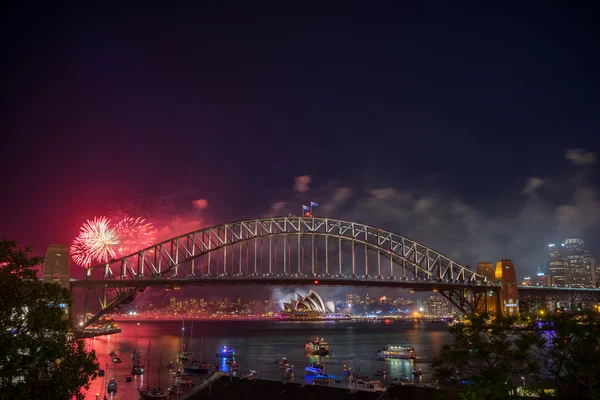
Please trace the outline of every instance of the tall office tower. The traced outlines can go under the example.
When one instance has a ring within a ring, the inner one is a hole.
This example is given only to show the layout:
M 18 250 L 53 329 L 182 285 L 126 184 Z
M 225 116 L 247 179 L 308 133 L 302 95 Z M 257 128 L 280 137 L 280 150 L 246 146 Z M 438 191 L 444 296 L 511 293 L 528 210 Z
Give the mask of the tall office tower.
M 574 238 L 572 239 L 567 239 L 561 248 L 564 259 L 566 261 L 565 268 L 565 280 L 567 285 L 573 287 L 588 287 L 592 285 L 592 273 L 593 263 L 592 258 L 584 243 L 584 240 Z
M 559 286 L 566 286 L 565 269 L 566 261 L 561 250 L 565 245 L 558 246 L 555 244 L 548 244 L 548 260 L 547 262 L 548 274 L 550 277 L 550 285 Z
M 440 296 L 430 296 L 426 301 L 426 307 L 427 305 L 426 311 L 428 316 L 435 317 L 441 317 L 449 315 L 448 302 L 446 299 Z

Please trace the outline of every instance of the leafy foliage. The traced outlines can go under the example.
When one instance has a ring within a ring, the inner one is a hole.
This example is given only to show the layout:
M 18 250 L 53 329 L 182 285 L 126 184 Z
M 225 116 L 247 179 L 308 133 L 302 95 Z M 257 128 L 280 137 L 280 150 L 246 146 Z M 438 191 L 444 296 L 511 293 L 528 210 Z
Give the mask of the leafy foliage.
M 64 309 L 57 305 L 71 303 L 71 295 L 69 291 L 54 283 L 40 283 L 37 278 L 36 266 L 44 263 L 42 258 L 29 256 L 30 248 L 20 249 L 14 241 L 0 239 L 0 399 L 84 399 L 79 388 L 89 386 L 89 380 L 95 378 L 98 365 L 94 354 L 86 352 L 82 341 L 71 341 L 68 336 L 68 322 L 64 317 Z
M 454 338 L 453 343 L 443 346 L 439 355 L 434 359 L 433 366 L 435 370 L 437 379 L 449 386 L 449 390 L 442 395 L 448 398 L 477 399 L 504 399 L 512 387 L 524 376 L 539 373 L 539 367 L 533 355 L 533 350 L 539 342 L 539 335 L 530 331 L 514 331 L 512 328 L 517 319 L 506 317 L 491 319 L 486 315 L 471 318 L 471 321 L 457 324 L 450 328 Z
M 542 377 L 551 382 L 556 391 L 555 396 L 560 399 L 600 399 L 600 370 L 596 367 L 600 366 L 600 326 L 598 322 L 598 315 L 587 310 L 573 315 L 557 314 L 548 316 L 543 323 L 543 339 L 538 342 L 536 349 L 541 364 Z

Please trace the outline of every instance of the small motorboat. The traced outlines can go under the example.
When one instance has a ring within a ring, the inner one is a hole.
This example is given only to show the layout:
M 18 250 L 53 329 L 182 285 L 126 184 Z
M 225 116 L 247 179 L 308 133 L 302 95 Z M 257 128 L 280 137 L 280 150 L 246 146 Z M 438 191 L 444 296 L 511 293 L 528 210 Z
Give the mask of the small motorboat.
M 117 383 L 115 379 L 113 378 L 111 378 L 107 386 L 107 392 L 110 393 L 115 393 L 117 390 Z
M 128 375 L 126 376 L 125 377 L 125 382 L 127 383 L 131 383 L 132 381 L 132 376 Z
M 282 359 L 278 362 L 279 364 L 279 368 L 282 369 L 287 369 L 289 366 L 288 362 L 286 357 L 282 357 Z
M 291 379 L 295 376 L 294 375 L 293 367 L 288 367 L 284 373 L 282 375 L 283 378 L 287 379 Z
M 111 351 L 109 354 L 110 357 L 116 357 L 117 355 L 115 351 Z
M 105 376 L 105 371 L 104 369 L 100 369 L 98 372 L 98 376 L 101 377 Z
M 323 370 L 323 366 L 322 366 L 319 364 L 312 364 L 310 365 L 305 367 L 305 371 L 315 375 L 320 374 L 321 374 Z
M 112 358 L 112 362 L 115 363 L 122 363 L 122 360 L 118 357 L 116 356 Z
M 132 375 L 143 375 L 144 371 L 144 370 L 143 366 L 139 365 L 135 365 L 132 367 L 131 374 Z
M 250 370 L 248 373 L 243 375 L 242 378 L 243 379 L 248 379 L 252 380 L 256 379 L 257 375 L 258 375 L 258 371 L 254 370 Z
M 216 353 L 216 357 L 234 357 L 235 355 L 235 351 L 232 349 L 228 349 L 225 345 L 221 351 Z
M 169 362 L 167 366 L 168 369 L 173 369 L 175 368 L 175 364 L 174 364 L 171 362 Z
M 182 373 L 179 377 L 176 377 L 176 381 L 175 379 L 177 385 L 192 385 L 192 380 L 186 374 Z
M 174 385 L 170 387 L 169 387 L 168 391 L 171 396 L 175 396 L 183 394 L 183 390 L 179 387 L 175 385 Z

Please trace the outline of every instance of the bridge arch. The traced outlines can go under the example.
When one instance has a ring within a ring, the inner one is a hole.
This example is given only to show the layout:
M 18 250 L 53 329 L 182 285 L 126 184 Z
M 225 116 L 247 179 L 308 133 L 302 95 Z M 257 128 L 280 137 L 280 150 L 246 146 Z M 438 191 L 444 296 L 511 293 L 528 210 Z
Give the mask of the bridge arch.
M 75 287 L 102 281 L 106 284 L 93 288 L 100 303 L 101 312 L 96 314 L 91 320 L 97 320 L 102 313 L 132 299 L 138 290 L 143 290 L 139 283 L 171 279 L 178 282 L 182 279 L 196 280 L 235 279 L 238 284 L 248 277 L 247 283 L 270 283 L 272 279 L 288 278 L 285 284 L 306 283 L 306 278 L 336 278 L 336 284 L 353 285 L 357 280 L 379 282 L 401 280 L 415 280 L 444 283 L 477 284 L 485 281 L 484 277 L 423 244 L 390 231 L 355 222 L 336 219 L 288 216 L 264 218 L 233 222 L 205 228 L 164 241 L 131 254 L 88 269 L 85 281 L 75 283 Z M 258 245 L 262 258 L 263 246 L 268 247 L 269 261 L 269 273 L 257 272 Z M 311 239 L 311 267 L 309 272 L 300 269 L 300 259 L 304 260 L 304 242 L 307 237 Z M 325 248 L 325 271 L 315 268 L 315 241 Z M 273 269 L 271 256 L 272 244 L 279 240 L 283 241 L 282 263 L 278 261 Z M 357 261 L 356 251 L 358 247 L 364 248 L 364 262 Z M 389 264 L 389 276 L 382 276 L 382 259 Z M 337 250 L 337 266 L 329 260 L 332 247 Z M 351 264 L 351 273 L 344 273 L 342 264 Z M 349 252 L 350 262 L 342 263 L 343 254 Z M 375 259 L 370 268 L 367 252 Z M 296 250 L 293 258 L 290 250 L 294 245 Z M 219 269 L 219 254 L 224 267 Z M 292 269 L 292 258 L 296 262 L 296 268 Z M 237 256 L 237 266 L 233 261 Z
M 126 256 L 87 269 L 87 277 L 90 278 L 100 271 L 104 272 L 104 278 L 115 279 L 135 279 L 140 277 L 162 277 L 166 275 L 179 273 L 178 268 L 185 264 L 219 250 L 246 242 L 277 237 L 324 237 L 329 244 L 332 239 L 345 242 L 352 242 L 353 246 L 360 245 L 391 260 L 394 264 L 403 267 L 403 275 L 408 271 L 415 276 L 448 281 L 485 281 L 484 277 L 423 244 L 386 230 L 355 222 L 325 218 L 291 217 L 274 217 L 228 223 L 202 229 L 173 238 Z M 325 274 L 332 274 L 328 266 Z M 293 273 L 289 268 L 285 273 Z M 352 272 L 356 276 L 356 268 Z

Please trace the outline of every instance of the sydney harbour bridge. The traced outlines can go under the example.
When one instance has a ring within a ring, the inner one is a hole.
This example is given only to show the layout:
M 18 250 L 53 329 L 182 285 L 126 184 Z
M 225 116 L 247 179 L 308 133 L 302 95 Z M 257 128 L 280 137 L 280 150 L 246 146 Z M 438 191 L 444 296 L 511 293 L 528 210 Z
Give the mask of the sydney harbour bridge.
M 72 290 L 84 290 L 84 326 L 89 326 L 110 310 L 130 302 L 148 287 L 161 287 L 215 285 L 291 285 L 356 286 L 409 289 L 415 292 L 428 291 L 437 292 L 466 314 L 485 312 L 508 314 L 518 312 L 519 302 L 529 305 L 533 302 L 551 301 L 600 302 L 600 289 L 579 289 L 518 286 L 511 260 L 499 260 L 495 266 L 490 263 L 480 263 L 475 270 L 459 263 L 423 244 L 386 230 L 356 222 L 325 218 L 288 216 L 239 221 L 201 229 L 159 243 L 126 256 L 87 269 L 85 279 L 71 279 L 67 246 L 53 245 L 49 247 L 44 268 L 44 281 L 57 281 Z

